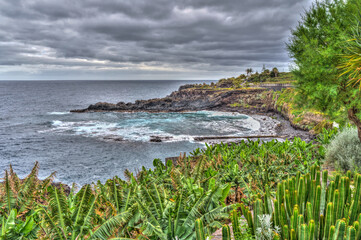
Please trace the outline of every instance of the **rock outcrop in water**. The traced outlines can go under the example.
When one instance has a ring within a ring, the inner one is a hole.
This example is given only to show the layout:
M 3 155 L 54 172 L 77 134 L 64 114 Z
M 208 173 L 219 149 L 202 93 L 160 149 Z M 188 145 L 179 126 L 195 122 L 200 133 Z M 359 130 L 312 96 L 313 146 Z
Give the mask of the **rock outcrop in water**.
M 262 113 L 270 111 L 270 106 L 273 104 L 267 104 L 266 97 L 261 99 L 259 94 L 266 92 L 266 89 L 239 89 L 235 90 L 223 89 L 210 89 L 194 88 L 193 85 L 184 85 L 179 88 L 179 90 L 172 93 L 166 97 L 147 100 L 138 100 L 134 103 L 129 103 L 121 102 L 114 104 L 113 103 L 99 102 L 84 109 L 70 111 L 73 112 L 87 112 L 108 111 L 131 112 L 141 111 L 154 112 L 178 112 L 189 111 L 212 110 L 235 111 L 231 106 L 231 104 L 243 102 L 244 109 L 240 106 L 243 113 Z

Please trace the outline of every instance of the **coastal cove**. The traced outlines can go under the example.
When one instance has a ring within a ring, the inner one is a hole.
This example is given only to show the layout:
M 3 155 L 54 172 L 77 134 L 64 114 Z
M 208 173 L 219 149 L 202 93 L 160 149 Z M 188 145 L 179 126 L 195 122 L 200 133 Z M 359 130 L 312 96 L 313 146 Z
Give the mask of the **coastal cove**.
M 194 85 L 188 84 L 180 87 L 178 90 L 163 98 L 157 98 L 146 100 L 138 100 L 133 103 L 118 102 L 118 103 L 99 102 L 84 109 L 74 109 L 69 112 L 76 113 L 97 113 L 101 112 L 124 113 L 140 113 L 140 112 L 157 114 L 164 113 L 186 113 L 208 111 L 214 111 L 225 117 L 235 117 L 246 114 L 253 119 L 259 124 L 259 132 L 253 132 L 253 135 L 242 134 L 242 130 L 234 135 L 226 134 L 204 138 L 200 136 L 196 136 L 191 140 L 205 141 L 208 143 L 233 142 L 238 142 L 237 138 L 245 138 L 286 139 L 292 139 L 297 136 L 304 140 L 308 141 L 313 138 L 309 131 L 311 126 L 315 126 L 325 120 L 316 115 L 309 118 L 302 124 L 296 124 L 294 123 L 287 106 L 281 106 L 277 105 L 278 93 L 265 87 L 259 87 L 238 89 L 226 88 L 215 88 L 208 85 Z M 155 135 L 149 140 L 158 142 L 171 140 L 168 136 Z M 272 86 L 277 88 L 277 84 L 272 84 Z M 281 89 L 283 88 L 283 84 L 279 84 Z
M 74 182 L 80 185 L 99 180 L 103 181 L 115 175 L 122 177 L 125 169 L 136 172 L 141 166 L 152 168 L 153 159 L 158 158 L 163 160 L 167 157 L 174 157 L 184 152 L 188 153 L 199 147 L 204 148 L 204 141 L 194 141 L 194 137 L 221 135 L 284 135 L 276 132 L 275 127 L 279 122 L 275 117 L 256 114 L 218 111 L 196 111 L 172 113 L 124 113 L 118 112 L 70 113 L 69 110 L 87 106 L 97 101 L 115 102 L 120 100 L 134 102 L 139 99 L 149 99 L 167 95 L 181 86 L 190 83 L 204 83 L 195 81 L 140 81 L 136 82 L 118 81 L 107 81 L 103 82 L 93 81 L 71 81 L 5 82 L 0 82 L 1 100 L 5 106 L 1 108 L 1 147 L 0 167 L 5 170 L 11 164 L 20 177 L 24 177 L 36 161 L 40 163 L 39 177 L 43 178 L 56 171 L 56 180 L 70 185 Z M 158 142 L 150 142 L 151 136 L 161 136 L 169 139 Z M 182 132 L 175 132 L 176 127 Z M 283 120 L 286 127 L 288 122 Z
M 263 101 L 250 96 L 258 96 L 242 91 L 259 107 L 250 109 L 235 109 L 227 105 L 214 108 L 185 109 L 173 113 L 164 111 L 153 112 L 141 111 L 126 112 L 118 111 L 91 111 L 80 114 L 68 112 L 70 109 L 85 106 L 102 99 L 111 102 L 122 100 L 136 103 L 148 101 L 135 101 L 166 95 L 188 82 L 128 82 L 65 82 L 13 82 L 1 82 L 2 90 L 6 87 L 8 91 L 1 96 L 6 108 L 2 110 L 2 127 L 7 130 L 1 134 L 1 166 L 4 170 L 11 163 L 20 176 L 25 176 L 36 160 L 40 163 L 39 177 L 46 177 L 52 172 L 57 171 L 57 180 L 70 185 L 74 182 L 80 185 L 99 180 L 103 181 L 115 175 L 122 177 L 124 170 L 137 171 L 141 166 L 152 168 L 153 159 L 160 158 L 163 162 L 166 157 L 174 157 L 182 153 L 188 153 L 199 147 L 203 148 L 205 143 L 218 143 L 220 139 L 210 139 L 196 140 L 203 137 L 228 136 L 231 139 L 222 139 L 222 142 L 236 142 L 242 140 L 242 136 L 268 135 L 292 138 L 296 135 L 308 140 L 311 136 L 307 132 L 294 129 L 289 122 L 275 112 L 263 108 Z M 33 92 L 26 103 L 16 96 L 26 94 L 29 89 Z M 207 100 L 201 90 L 199 95 L 184 95 L 185 99 L 192 101 L 200 96 Z M 223 94 L 229 95 L 229 99 L 240 97 L 223 91 L 217 101 L 224 101 Z M 54 89 L 66 95 L 62 98 Z M 44 103 L 43 99 L 48 97 L 52 98 Z M 179 92 L 173 92 L 173 96 L 179 96 Z M 265 90 L 255 90 L 261 93 Z
M 57 172 L 55 180 L 70 185 L 74 183 L 81 185 L 99 180 L 103 181 L 116 175 L 122 177 L 125 169 L 135 171 L 143 166 L 151 168 L 153 159 L 179 155 L 180 153 L 193 151 L 196 147 L 203 147 L 205 144 L 185 142 L 156 143 L 133 141 L 126 142 L 108 141 L 76 134 L 77 127 L 84 126 L 89 128 L 89 124 L 106 123 L 105 118 L 115 123 L 117 116 L 113 114 L 100 114 L 96 116 L 92 114 L 88 116 L 70 113 L 69 109 L 85 107 L 96 101 L 116 101 L 120 100 L 129 101 L 165 96 L 182 85 L 189 83 L 201 83 L 205 81 L 30 81 L 0 81 L 0 97 L 2 104 L 0 108 L 0 169 L 7 169 L 10 163 L 21 178 L 25 177 L 36 161 L 40 164 L 39 177 L 45 178 L 55 171 Z M 75 123 L 72 129 L 61 129 L 60 122 L 67 124 Z

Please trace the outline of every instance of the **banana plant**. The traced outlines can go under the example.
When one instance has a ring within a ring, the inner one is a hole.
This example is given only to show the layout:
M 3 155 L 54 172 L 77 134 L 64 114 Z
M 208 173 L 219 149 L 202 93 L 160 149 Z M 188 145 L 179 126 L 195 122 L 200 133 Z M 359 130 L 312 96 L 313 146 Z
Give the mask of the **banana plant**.
M 17 211 L 16 209 L 12 209 L 7 217 L 5 216 L 1 217 L 0 219 L 1 223 L 0 234 L 0 240 L 15 239 L 19 240 L 22 239 L 37 239 L 37 232 L 39 228 L 37 226 L 33 218 L 33 216 L 28 216 L 25 221 L 21 221 L 23 220 L 17 218 Z
M 97 198 L 92 192 L 90 185 L 86 185 L 74 196 L 68 197 L 68 199 L 72 199 L 72 201 L 67 201 L 67 196 L 66 196 L 62 190 L 52 186 L 48 188 L 49 200 L 48 205 L 40 205 L 38 210 L 44 220 L 40 224 L 47 236 L 58 239 L 73 239 L 71 240 L 82 238 L 88 234 L 94 227 L 92 223 L 92 220 L 94 216 L 94 208 Z
M 242 189 L 243 194 L 245 194 L 247 198 L 250 198 L 250 194 L 252 191 L 248 185 L 245 181 L 239 169 L 239 165 L 235 160 L 228 168 L 226 172 L 222 178 L 222 182 L 223 181 L 227 183 L 230 183 L 235 193 L 235 197 L 234 202 L 240 202 L 241 200 L 238 195 L 238 191 Z
M 136 200 L 143 216 L 145 216 L 142 226 L 143 233 L 147 235 L 151 239 L 193 239 L 196 237 L 195 224 L 196 219 L 200 219 L 204 225 L 204 228 L 211 232 L 222 226 L 218 220 L 226 218 L 232 206 L 222 206 L 222 203 L 228 194 L 230 188 L 228 185 L 222 186 L 215 186 L 208 191 L 204 192 L 199 196 L 187 195 L 186 191 L 180 191 L 174 199 L 170 199 L 168 194 L 161 187 L 154 185 L 150 185 L 142 190 Z
M 49 177 L 41 181 L 38 178 L 38 172 L 39 166 L 38 162 L 36 162 L 30 173 L 24 180 L 20 180 L 16 173 L 13 170 L 11 164 L 9 171 L 5 170 L 4 185 L 3 184 L 4 192 L 5 193 L 0 195 L 0 214 L 9 214 L 12 209 L 16 209 L 20 212 L 25 213 L 30 212 L 36 208 L 36 202 L 40 202 L 44 200 L 44 194 L 46 189 L 52 181 L 56 173 L 52 173 Z M 27 214 L 21 214 L 24 216 Z

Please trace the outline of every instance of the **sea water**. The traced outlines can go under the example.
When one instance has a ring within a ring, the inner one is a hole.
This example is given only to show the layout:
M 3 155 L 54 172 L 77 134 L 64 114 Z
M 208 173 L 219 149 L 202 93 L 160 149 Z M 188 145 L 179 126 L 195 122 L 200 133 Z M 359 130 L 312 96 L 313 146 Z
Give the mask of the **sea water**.
M 145 99 L 163 97 L 178 89 L 181 85 L 189 83 L 204 83 L 197 81 L 0 81 L 0 170 L 6 170 L 11 163 L 20 177 L 24 177 L 31 169 L 36 160 L 40 163 L 39 177 L 43 178 L 56 171 L 56 180 L 68 184 L 76 183 L 81 185 L 99 180 L 104 181 L 116 175 L 123 177 L 124 170 L 138 171 L 143 166 L 150 169 L 154 158 L 162 159 L 177 156 L 181 153 L 204 147 L 204 143 L 196 142 L 195 137 L 206 136 L 249 135 L 258 131 L 260 127 L 259 123 L 251 117 L 241 114 L 206 111 L 177 113 L 129 113 L 107 112 L 85 113 L 69 113 L 71 109 L 85 108 L 97 102 L 133 102 L 138 99 Z M 162 142 L 150 142 L 156 137 L 162 138 Z

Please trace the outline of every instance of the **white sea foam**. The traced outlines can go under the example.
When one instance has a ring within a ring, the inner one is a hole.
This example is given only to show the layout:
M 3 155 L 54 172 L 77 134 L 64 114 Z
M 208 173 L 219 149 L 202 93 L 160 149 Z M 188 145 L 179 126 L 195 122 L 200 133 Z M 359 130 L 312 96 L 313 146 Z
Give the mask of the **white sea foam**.
M 53 126 L 59 126 L 63 125 L 63 122 L 59 120 L 54 120 L 52 123 Z
M 163 141 L 186 141 L 190 140 L 190 137 L 185 135 L 175 136 L 156 129 L 151 129 L 145 126 L 121 126 L 117 123 L 110 123 L 94 121 L 82 122 L 64 122 L 57 120 L 52 122 L 53 127 L 52 131 L 57 132 L 61 132 L 72 131 L 75 135 L 79 135 L 87 137 L 94 137 L 102 139 L 110 140 L 115 139 L 119 140 L 120 138 L 127 141 L 140 141 L 147 142 L 151 140 L 151 136 L 160 136 L 166 140 Z
M 201 113 L 205 114 L 210 117 L 237 117 L 248 118 L 249 116 L 236 112 L 229 112 L 213 111 L 200 111 L 197 113 Z
M 249 117 L 243 121 L 244 127 L 247 128 L 252 129 L 250 130 L 256 131 L 260 130 L 261 126 L 260 122 L 251 117 Z
M 220 122 L 215 121 L 215 124 L 219 125 L 221 124 L 223 129 L 226 125 L 226 127 L 228 127 L 228 130 L 237 131 L 237 129 L 235 126 L 240 126 L 244 128 L 247 128 L 253 131 L 257 131 L 259 130 L 261 126 L 259 122 L 250 116 L 235 112 L 230 112 L 210 111 L 199 111 L 199 113 L 201 113 L 205 114 L 209 117 L 224 117 L 232 119 L 235 118 L 238 120 L 235 123 L 233 128 L 231 124 L 231 126 L 227 126 L 227 123 L 223 124 Z
M 46 114 L 51 115 L 63 115 L 70 114 L 70 112 L 49 112 Z
M 182 115 L 181 113 L 164 116 L 159 114 L 146 116 L 142 115 L 134 115 L 134 118 L 121 118 L 117 119 L 106 117 L 107 119 L 86 121 L 65 121 L 55 120 L 51 123 L 52 127 L 49 131 L 72 134 L 87 137 L 92 137 L 104 140 L 127 141 L 137 141 L 148 142 L 155 137 L 159 138 L 164 142 L 178 142 L 185 141 L 194 142 L 194 137 L 198 136 L 217 135 L 227 136 L 242 135 L 246 132 L 252 131 L 252 132 L 260 130 L 260 123 L 251 117 L 237 113 L 211 112 L 204 111 L 198 112 L 199 116 Z M 195 116 L 198 120 L 193 120 Z

